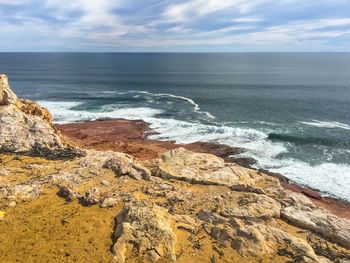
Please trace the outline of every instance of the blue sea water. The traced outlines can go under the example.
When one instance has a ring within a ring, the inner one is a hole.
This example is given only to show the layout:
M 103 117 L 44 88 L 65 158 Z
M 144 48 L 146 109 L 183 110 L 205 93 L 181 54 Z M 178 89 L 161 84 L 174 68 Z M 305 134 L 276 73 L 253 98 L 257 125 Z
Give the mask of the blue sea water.
M 0 53 L 0 72 L 8 74 L 10 78 L 10 84 L 19 96 L 38 101 L 52 112 L 56 122 L 72 122 L 107 117 L 119 117 L 133 119 L 142 119 L 150 123 L 152 128 L 160 133 L 149 137 L 151 139 L 166 140 L 171 139 L 181 143 L 200 141 L 216 142 L 246 149 L 244 153 L 236 157 L 247 157 L 256 159 L 256 168 L 262 168 L 283 174 L 295 182 L 321 191 L 325 194 L 345 199 L 350 201 L 350 53 L 207 53 L 5 53 Z

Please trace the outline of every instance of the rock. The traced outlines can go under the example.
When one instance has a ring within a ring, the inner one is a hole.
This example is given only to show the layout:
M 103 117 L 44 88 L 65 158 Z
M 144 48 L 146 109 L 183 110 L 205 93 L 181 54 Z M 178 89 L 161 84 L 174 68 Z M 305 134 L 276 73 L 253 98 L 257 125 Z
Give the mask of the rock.
M 67 184 L 69 185 L 63 185 L 59 186 L 59 190 L 57 194 L 62 197 L 66 199 L 67 202 L 71 201 L 77 198 L 78 195 L 76 191 L 73 186 L 74 185 Z
M 167 152 L 162 156 L 162 160 L 159 162 L 157 174 L 164 179 L 173 179 L 187 181 L 193 183 L 217 185 L 222 185 L 230 187 L 232 190 L 239 191 L 260 193 L 271 192 L 279 190 L 281 187 L 277 179 L 260 175 L 255 171 L 241 167 L 235 164 L 225 164 L 224 160 L 216 156 L 209 154 L 197 153 L 191 152 L 181 147 L 168 152 Z
M 146 259 L 156 261 L 160 259 L 165 259 L 174 261 L 176 260 L 175 251 L 176 237 L 171 227 L 171 223 L 174 219 L 166 210 L 148 201 L 137 201 L 139 202 L 134 202 L 124 208 L 118 215 L 116 219 L 117 225 L 114 236 L 116 241 L 113 246 L 112 250 L 114 254 L 113 262 L 117 263 L 121 263 L 125 262 L 127 256 L 134 251 L 137 255 L 139 260 L 144 262 Z
M 115 206 L 119 201 L 119 199 L 115 197 L 107 197 L 105 198 L 104 198 L 100 205 L 101 208 L 106 208 Z
M 108 187 L 110 184 L 107 180 L 103 180 L 99 183 L 101 183 L 101 185 L 106 186 Z
M 14 201 L 10 201 L 7 205 L 7 207 L 12 208 L 16 206 L 18 204 Z
M 115 158 L 111 159 L 106 162 L 104 167 L 107 168 L 112 169 L 115 173 L 116 175 L 121 176 L 128 176 L 134 179 L 139 180 L 143 179 L 146 180 L 150 180 L 151 172 L 140 164 L 136 162 L 133 158 L 125 154 L 124 155 L 120 155 Z
M 226 218 L 219 215 L 208 210 L 202 210 L 197 215 L 198 218 L 208 224 L 210 235 L 221 243 L 230 245 L 233 249 L 237 250 L 239 254 L 245 257 L 259 257 L 273 253 L 283 244 L 288 244 L 287 248 L 293 259 L 294 258 L 299 258 L 304 259 L 300 262 L 320 262 L 319 257 L 315 255 L 314 251 L 308 243 L 281 230 L 271 226 L 233 218 Z
M 100 202 L 102 198 L 100 194 L 99 188 L 92 188 L 85 192 L 85 194 L 78 197 L 80 203 L 85 206 L 89 206 L 94 205 Z
M 78 156 L 82 156 L 84 152 L 66 142 L 59 132 L 52 124 L 52 118 L 47 109 L 40 107 L 37 103 L 27 100 L 19 100 L 16 95 L 12 92 L 8 84 L 6 76 L 0 75 L 0 106 L 0 151 L 4 152 L 23 153 L 28 153 L 35 155 L 56 158 L 72 158 Z
M 188 215 L 180 215 L 176 214 L 178 215 L 174 215 L 176 223 L 177 223 L 177 228 L 186 230 L 193 233 L 194 232 L 197 225 L 195 219 Z
M 162 183 L 158 185 L 158 189 L 161 190 L 174 190 L 174 186 L 169 184 Z
M 9 85 L 7 76 L 3 74 L 0 74 L 0 106 L 3 105 L 7 105 L 15 103 L 17 101 L 17 97 L 15 93 L 11 90 Z
M 312 201 L 309 198 L 302 194 L 293 192 L 289 190 L 283 190 L 283 195 L 284 195 L 281 199 L 280 197 L 280 202 L 284 207 L 295 206 L 300 207 L 304 207 L 315 208 L 316 207 Z
M 38 196 L 41 192 L 40 190 L 40 186 L 36 184 L 31 185 L 27 184 L 22 184 L 14 186 L 11 190 L 10 189 L 11 195 L 19 197 L 25 199 L 34 198 Z
M 0 171 L 0 176 L 6 176 L 10 173 L 9 172 L 7 169 L 3 168 L 1 168 Z
M 219 214 L 225 217 L 232 217 L 252 220 L 257 219 L 264 219 L 279 218 L 280 216 L 281 206 L 278 202 L 271 198 L 265 195 L 261 195 L 252 193 L 244 194 L 238 198 L 237 202 L 228 202 L 219 209 Z
M 296 226 L 302 228 L 307 229 L 322 235 L 325 238 L 333 242 L 338 243 L 347 248 L 350 248 L 350 220 L 339 218 L 325 210 L 316 208 L 291 206 L 282 209 L 281 214 L 284 219 Z

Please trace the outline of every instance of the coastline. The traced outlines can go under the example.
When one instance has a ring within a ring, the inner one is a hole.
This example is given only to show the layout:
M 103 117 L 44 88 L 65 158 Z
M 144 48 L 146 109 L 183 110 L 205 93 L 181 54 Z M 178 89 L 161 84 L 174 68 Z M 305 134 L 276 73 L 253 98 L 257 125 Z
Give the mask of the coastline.
M 141 160 L 150 160 L 158 157 L 167 151 L 182 147 L 195 152 L 204 153 L 210 153 L 222 158 L 227 162 L 235 163 L 243 167 L 255 169 L 251 167 L 255 160 L 243 158 L 237 159 L 231 157 L 232 155 L 240 153 L 243 149 L 231 147 L 226 145 L 204 142 L 197 142 L 189 144 L 177 144 L 173 141 L 168 141 L 148 140 L 147 136 L 155 132 L 150 129 L 148 123 L 141 120 L 113 119 L 102 119 L 100 120 L 63 124 L 55 124 L 56 128 L 62 132 L 69 140 L 78 145 L 85 148 L 99 150 L 110 150 L 129 154 Z M 316 190 L 293 183 L 287 178 L 281 174 L 272 173 L 265 170 L 258 170 L 258 171 L 269 175 L 278 179 L 284 188 L 297 193 L 301 193 L 310 198 L 315 205 L 326 209 L 337 216 L 350 219 L 350 203 L 344 200 L 331 197 L 324 197 Z
M 333 213 L 314 203 L 306 196 L 283 188 L 279 180 L 260 171 L 243 167 L 250 160 L 240 160 L 241 164 L 229 163 L 229 156 L 243 150 L 220 145 L 205 143 L 194 143 L 187 145 L 179 145 L 171 141 L 152 141 L 147 139 L 147 135 L 153 132 L 146 122 L 112 119 L 54 126 L 51 112 L 34 102 L 18 98 L 10 89 L 5 75 L 0 75 L 0 87 L 3 95 L 0 106 L 0 149 L 0 262 L 43 262 L 50 258 L 54 262 L 112 262 L 116 263 L 141 262 L 237 262 L 344 262 L 350 260 L 350 220 L 341 216 L 341 209 L 333 204 Z

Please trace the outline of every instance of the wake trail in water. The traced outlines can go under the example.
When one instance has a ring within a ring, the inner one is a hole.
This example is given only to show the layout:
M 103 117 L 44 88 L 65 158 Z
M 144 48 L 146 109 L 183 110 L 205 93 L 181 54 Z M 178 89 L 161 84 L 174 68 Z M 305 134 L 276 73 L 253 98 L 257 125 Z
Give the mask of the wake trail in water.
M 305 125 L 322 128 L 337 129 L 335 128 L 341 129 L 350 130 L 350 125 L 345 124 L 343 123 L 337 122 L 325 121 L 313 120 L 309 122 L 305 121 L 301 121 L 299 122 Z

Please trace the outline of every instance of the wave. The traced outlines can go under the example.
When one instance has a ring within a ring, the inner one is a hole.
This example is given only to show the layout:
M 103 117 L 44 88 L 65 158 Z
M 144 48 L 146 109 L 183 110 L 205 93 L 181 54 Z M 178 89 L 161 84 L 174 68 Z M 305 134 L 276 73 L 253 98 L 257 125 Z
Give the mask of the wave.
M 202 111 L 198 103 L 196 103 L 193 99 L 186 97 L 172 94 L 164 93 L 153 93 L 146 91 L 137 91 L 133 90 L 131 91 L 127 91 L 123 92 L 119 91 L 105 91 L 98 93 L 101 94 L 108 94 L 106 95 L 114 94 L 118 95 L 135 94 L 139 94 L 132 97 L 136 98 L 140 97 L 140 95 L 147 95 L 153 97 L 165 97 L 177 99 L 181 100 L 186 102 L 192 106 L 194 111 L 205 115 L 209 118 L 211 119 L 215 119 L 216 117 L 211 114 L 212 113 L 206 111 Z M 155 101 L 153 100 L 148 100 L 148 102 L 152 103 Z
M 312 122 L 302 121 L 299 122 L 302 123 L 302 124 L 315 127 L 324 128 L 337 129 L 335 128 L 341 129 L 350 130 L 350 125 L 344 124 L 345 123 L 335 122 L 331 122 L 315 120 L 310 121 Z
M 247 150 L 234 157 L 241 157 L 252 158 L 256 160 L 255 168 L 260 168 L 269 170 L 273 172 L 280 173 L 295 182 L 321 191 L 328 195 L 330 195 L 350 201 L 349 193 L 350 191 L 350 165 L 346 164 L 338 164 L 327 162 L 316 165 L 311 165 L 303 161 L 289 158 L 281 158 L 281 154 L 288 152 L 290 146 L 285 141 L 297 140 L 301 139 L 272 133 L 268 134 L 251 128 L 232 127 L 223 125 L 219 126 L 184 121 L 168 118 L 161 118 L 163 111 L 158 109 L 147 107 L 130 108 L 126 107 L 115 108 L 118 105 L 106 105 L 101 107 L 98 111 L 93 111 L 79 110 L 82 103 L 78 102 L 46 101 L 39 101 L 39 103 L 48 108 L 52 113 L 56 122 L 65 123 L 79 121 L 92 120 L 100 118 L 114 118 L 141 119 L 149 123 L 151 128 L 158 134 L 149 135 L 149 139 L 164 140 L 173 140 L 179 143 L 190 143 L 198 141 L 213 142 L 229 145 L 229 146 L 242 148 Z
M 300 145 L 317 144 L 317 145 L 330 146 L 350 146 L 350 141 L 320 137 L 314 137 L 298 135 L 284 134 L 275 133 L 271 133 L 268 135 L 268 139 L 272 141 L 281 141 L 288 142 Z
M 100 111 L 89 111 L 76 109 L 76 107 L 80 106 L 84 103 L 79 102 L 47 101 L 38 101 L 38 103 L 47 108 L 48 108 L 53 115 L 55 123 L 63 124 L 64 123 L 79 122 L 104 118 L 122 118 L 134 120 L 140 119 L 144 119 L 155 116 L 162 113 L 164 111 L 157 109 L 145 107 L 129 108 L 127 107 L 108 109 L 108 106 L 102 107 Z
M 345 200 L 350 201 L 349 192 L 350 194 L 350 165 L 346 164 L 324 163 L 317 165 L 313 166 L 307 163 L 297 160 L 286 160 L 281 162 L 281 166 L 277 168 L 269 168 L 270 171 L 282 174 L 291 180 L 301 185 L 308 186 L 318 190 L 329 196 L 335 196 L 341 198 Z

